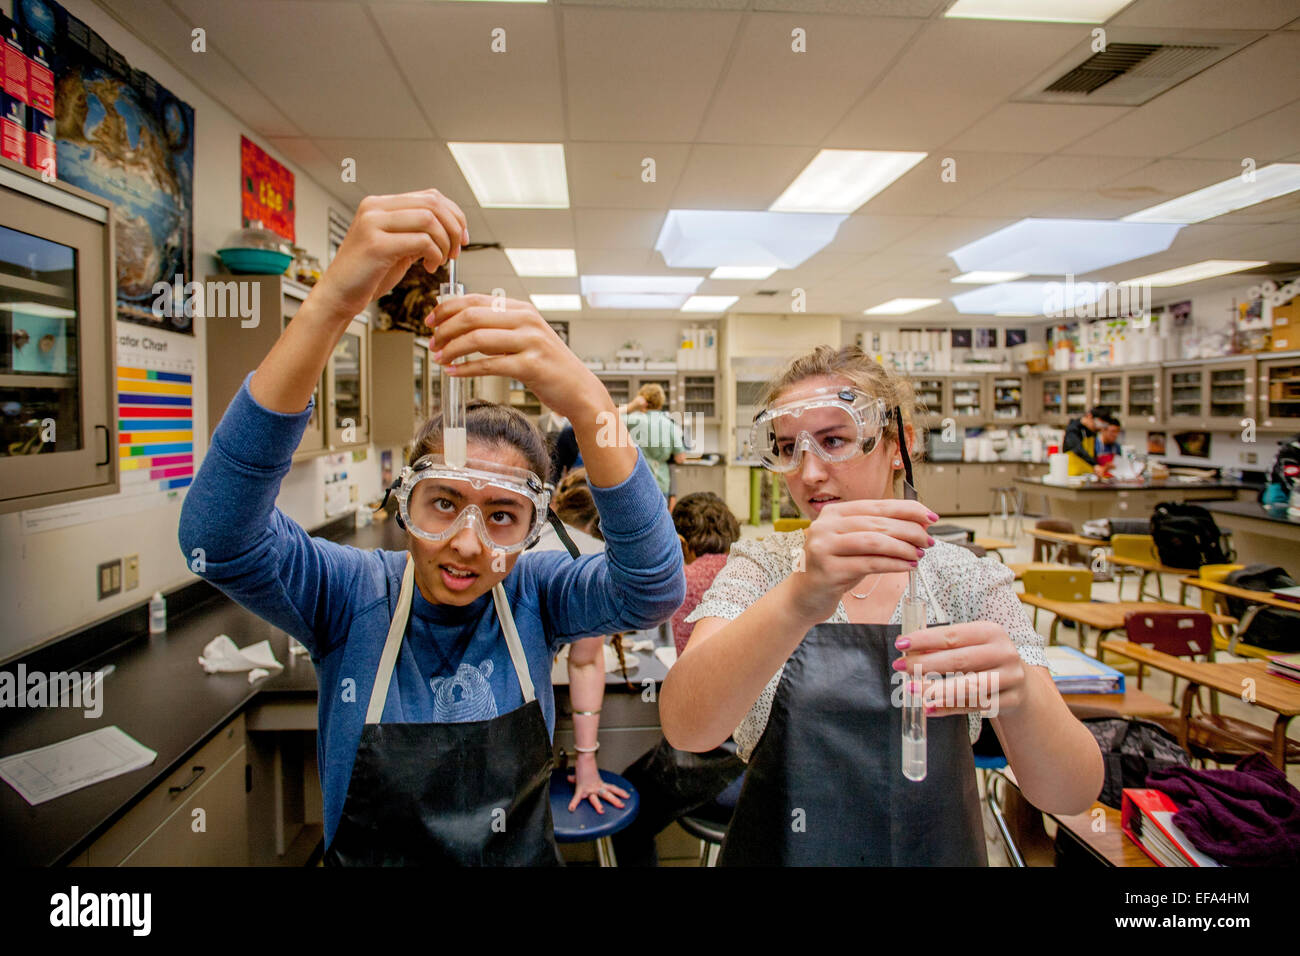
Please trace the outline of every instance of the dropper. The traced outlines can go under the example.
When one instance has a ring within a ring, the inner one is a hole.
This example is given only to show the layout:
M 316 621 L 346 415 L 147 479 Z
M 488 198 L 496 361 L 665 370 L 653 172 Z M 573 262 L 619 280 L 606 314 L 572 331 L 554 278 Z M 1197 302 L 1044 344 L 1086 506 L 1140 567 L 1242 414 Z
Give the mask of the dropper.
M 451 363 L 440 366 L 440 376 L 443 417 L 443 441 L 444 461 L 447 465 L 460 468 L 465 466 L 467 457 L 467 439 L 466 424 L 468 383 L 465 379 L 447 374 L 449 364 L 463 364 L 464 357 Z M 464 294 L 464 286 L 457 282 L 457 259 L 453 258 L 447 261 L 447 282 L 440 283 L 438 302 Z

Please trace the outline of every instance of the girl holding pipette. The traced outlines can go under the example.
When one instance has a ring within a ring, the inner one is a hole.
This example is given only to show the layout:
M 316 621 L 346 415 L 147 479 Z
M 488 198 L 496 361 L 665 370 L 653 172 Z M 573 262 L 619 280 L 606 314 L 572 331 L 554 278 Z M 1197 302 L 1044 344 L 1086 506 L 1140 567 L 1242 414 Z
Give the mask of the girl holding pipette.
M 331 864 L 554 864 L 557 860 L 548 795 L 555 714 L 550 662 L 561 644 L 584 637 L 652 627 L 669 618 L 684 598 L 683 566 L 676 533 L 652 473 L 620 424 L 608 392 L 529 304 L 448 289 L 431 316 L 433 358 L 460 384 L 473 375 L 498 375 L 521 381 L 547 406 L 572 421 L 608 546 L 602 555 L 528 552 L 551 513 L 546 443 L 533 424 L 510 407 L 477 400 L 445 411 L 425 424 L 394 488 L 408 542 L 403 551 L 364 551 L 313 538 L 274 504 L 310 413 L 311 393 L 348 322 L 420 260 L 430 273 L 458 255 L 469 234 L 463 211 L 436 190 L 363 199 L 340 250 L 280 338 L 228 407 L 182 509 L 179 540 L 186 555 L 203 548 L 206 578 L 239 602 L 301 641 L 310 651 L 319 683 L 319 761 L 324 799 L 325 861 Z
M 660 695 L 660 717 L 667 741 L 679 749 L 708 752 L 732 735 L 748 770 L 722 853 L 721 864 L 983 865 L 987 862 L 971 747 L 980 730 L 980 711 L 988 712 L 1022 790 L 1032 803 L 1050 812 L 1081 813 L 1095 800 L 1103 781 L 1102 757 L 1094 737 L 1070 712 L 1051 680 L 1041 644 L 1011 587 L 1012 574 L 1005 566 L 929 536 L 942 503 L 913 500 L 911 458 L 916 441 L 910 385 L 856 348 L 821 347 L 793 361 L 769 387 L 750 434 L 753 452 L 765 466 L 784 475 L 791 498 L 812 521 L 807 529 L 736 542 L 726 565 L 688 621 L 696 621 L 691 642 L 670 672 Z M 920 677 L 920 700 L 907 692 Z

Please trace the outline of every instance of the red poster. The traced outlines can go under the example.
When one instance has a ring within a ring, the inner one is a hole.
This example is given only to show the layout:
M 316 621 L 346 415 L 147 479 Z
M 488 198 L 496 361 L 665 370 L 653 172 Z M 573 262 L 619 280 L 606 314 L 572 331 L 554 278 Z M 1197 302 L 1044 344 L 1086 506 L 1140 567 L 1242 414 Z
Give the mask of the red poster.
M 280 235 L 292 243 L 294 239 L 294 176 L 289 170 L 241 134 L 242 225 L 246 227 L 255 221 L 260 221 L 264 227 Z

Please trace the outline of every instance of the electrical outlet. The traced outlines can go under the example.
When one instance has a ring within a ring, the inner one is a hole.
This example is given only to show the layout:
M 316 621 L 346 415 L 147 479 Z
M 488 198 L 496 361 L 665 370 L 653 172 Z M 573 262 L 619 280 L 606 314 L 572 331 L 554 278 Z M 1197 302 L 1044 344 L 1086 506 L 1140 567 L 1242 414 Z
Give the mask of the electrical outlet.
M 120 593 L 121 589 L 121 579 L 122 567 L 120 558 L 100 564 L 97 569 L 98 598 L 101 600 L 107 597 Z
M 349 497 L 351 502 L 354 502 L 358 501 L 359 495 L 359 487 L 356 485 L 349 485 Z
M 1258 461 L 1258 456 L 1256 452 L 1243 452 L 1241 455 L 1241 461 L 1246 464 L 1256 464 Z
M 139 586 L 139 555 L 129 555 L 123 559 L 124 561 L 123 584 L 124 590 L 132 590 Z

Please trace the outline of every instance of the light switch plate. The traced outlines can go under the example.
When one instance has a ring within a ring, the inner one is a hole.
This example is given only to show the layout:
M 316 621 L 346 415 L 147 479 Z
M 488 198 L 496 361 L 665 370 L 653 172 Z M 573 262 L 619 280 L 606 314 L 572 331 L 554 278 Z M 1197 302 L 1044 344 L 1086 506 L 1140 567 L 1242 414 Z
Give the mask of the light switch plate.
M 99 564 L 97 570 L 97 576 L 98 598 L 101 600 L 121 592 L 121 559 L 116 559 Z
M 139 555 L 129 555 L 123 559 L 123 590 L 132 590 L 139 586 Z

